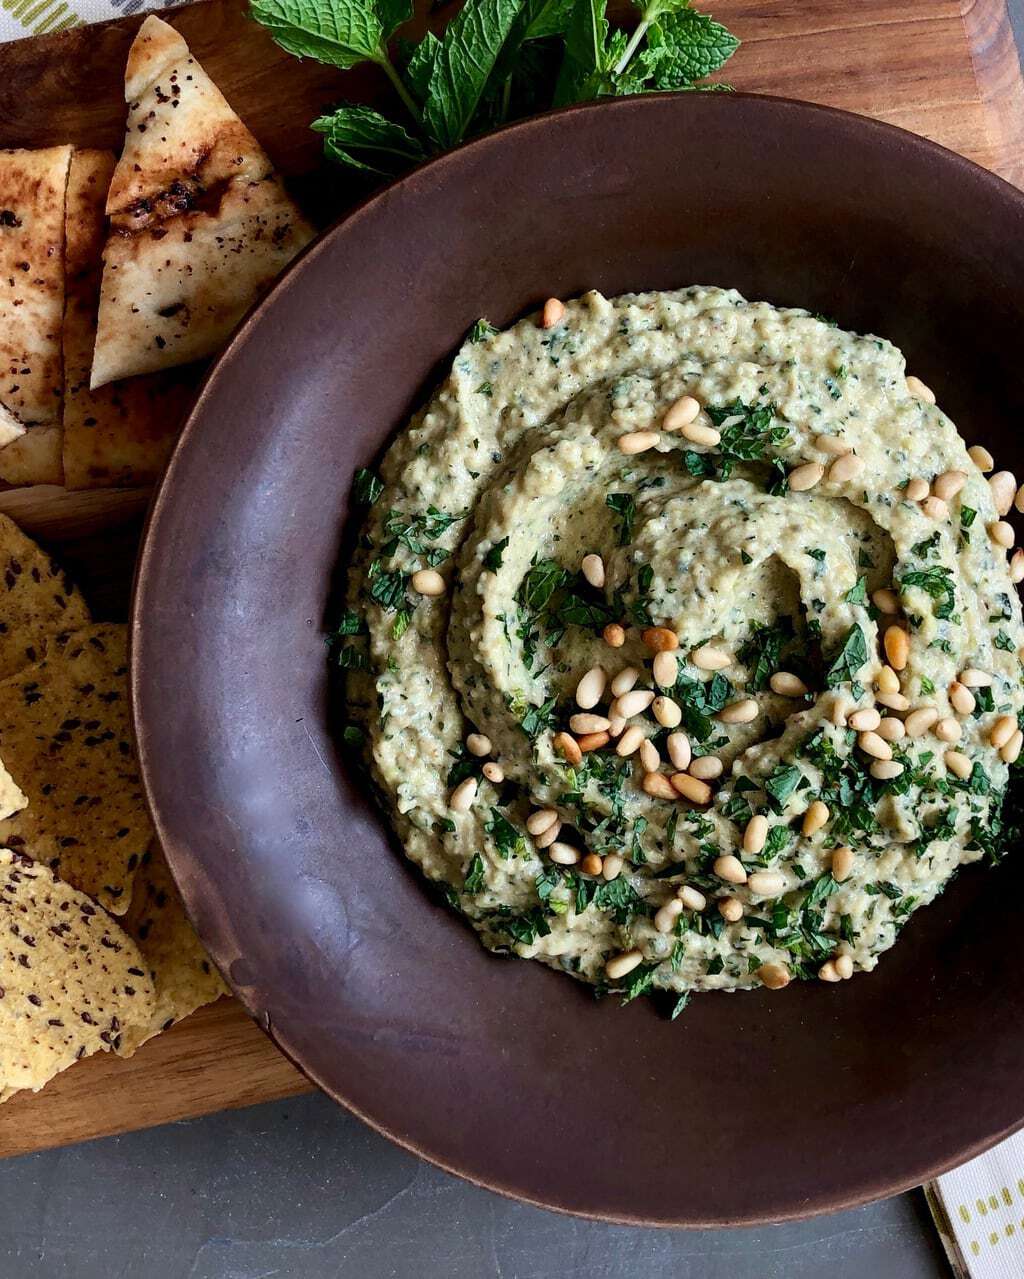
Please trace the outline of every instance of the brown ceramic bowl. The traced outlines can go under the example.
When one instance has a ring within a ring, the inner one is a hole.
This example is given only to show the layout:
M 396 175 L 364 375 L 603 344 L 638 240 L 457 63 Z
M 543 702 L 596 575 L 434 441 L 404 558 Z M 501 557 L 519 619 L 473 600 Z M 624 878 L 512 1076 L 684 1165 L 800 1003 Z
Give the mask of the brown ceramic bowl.
M 1019 956 L 1023 860 L 968 872 L 932 907 L 920 913 L 875 973 L 842 985 L 699 997 L 675 1024 L 644 1000 L 623 1009 L 539 965 L 494 958 L 429 892 L 395 846 L 329 728 L 321 623 L 342 545 L 350 480 L 428 393 L 440 366 L 480 314 L 503 326 L 545 297 L 714 283 L 833 316 L 845 327 L 884 334 L 901 345 L 970 441 L 984 441 L 1007 466 L 1023 464 L 1024 196 L 967 161 L 897 129 L 815 106 L 739 95 L 637 98 L 563 112 L 515 126 L 428 165 L 372 200 L 318 241 L 242 328 L 208 380 L 153 510 L 134 602 L 134 699 L 143 770 L 159 833 L 203 939 L 240 998 L 282 1049 L 324 1089 L 393 1140 L 464 1177 L 527 1201 L 617 1221 L 686 1225 L 753 1223 L 833 1210 L 905 1189 L 985 1148 L 1024 1123 L 1024 995 Z

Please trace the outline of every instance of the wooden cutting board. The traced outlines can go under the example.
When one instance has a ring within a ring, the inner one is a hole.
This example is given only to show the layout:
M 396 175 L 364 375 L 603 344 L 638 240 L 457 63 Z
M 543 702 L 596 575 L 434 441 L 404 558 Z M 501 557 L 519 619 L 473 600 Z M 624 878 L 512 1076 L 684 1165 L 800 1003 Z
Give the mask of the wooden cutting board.
M 919 132 L 1024 185 L 1024 86 L 1003 0 L 820 0 L 813 4 L 794 0 L 699 0 L 743 40 L 727 71 L 734 87 L 818 101 L 871 115 Z M 149 1043 L 130 1061 L 102 1054 L 76 1065 L 35 1096 L 19 1096 L 0 1108 L 0 1154 L 20 1153 L 295 1094 L 311 1087 L 231 1000 L 221 1000 Z M 305 125 L 335 100 L 386 101 L 387 88 L 374 68 L 342 73 L 290 58 L 245 18 L 243 0 L 208 0 L 167 14 L 283 171 L 312 216 L 325 223 L 366 192 L 348 174 L 321 166 L 318 141 Z M 141 19 L 137 17 L 0 46 L 0 146 L 40 147 L 62 142 L 119 149 L 123 130 L 122 74 L 126 51 Z M 60 489 L 42 488 L 0 493 L 0 508 L 49 545 L 78 579 L 98 618 L 124 618 L 146 495 L 135 490 L 66 494 Z M 433 12 L 438 26 L 458 4 L 453 0 Z

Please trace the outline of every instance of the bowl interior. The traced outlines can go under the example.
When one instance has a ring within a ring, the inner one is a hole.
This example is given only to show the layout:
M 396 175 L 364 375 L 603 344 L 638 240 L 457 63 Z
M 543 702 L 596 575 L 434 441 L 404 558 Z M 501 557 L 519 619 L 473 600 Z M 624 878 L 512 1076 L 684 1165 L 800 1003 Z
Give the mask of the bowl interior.
M 350 479 L 427 394 L 441 363 L 479 315 L 502 326 L 546 296 L 718 283 L 779 304 L 797 304 L 897 342 L 969 440 L 986 443 L 1004 466 L 1022 460 L 1018 426 L 1024 406 L 1024 197 L 969 163 L 896 129 L 818 107 L 741 95 L 683 95 L 580 108 L 516 126 L 431 164 L 376 198 L 318 242 L 246 324 L 208 381 L 154 509 L 137 585 L 133 628 L 135 712 L 143 770 L 160 835 L 205 943 L 240 996 L 278 1042 L 319 1084 L 390 1136 L 463 1176 L 543 1204 L 612 1219 L 695 1225 L 769 1220 L 833 1209 L 904 1188 L 980 1149 L 1024 1122 L 1024 990 L 1013 974 L 1020 861 L 966 873 L 935 905 L 918 915 L 875 973 L 836 988 L 817 982 L 774 993 L 702 996 L 673 1024 L 642 1000 L 624 1010 L 539 966 L 493 958 L 428 890 L 390 841 L 358 775 L 346 766 L 328 721 L 322 621 L 343 538 Z

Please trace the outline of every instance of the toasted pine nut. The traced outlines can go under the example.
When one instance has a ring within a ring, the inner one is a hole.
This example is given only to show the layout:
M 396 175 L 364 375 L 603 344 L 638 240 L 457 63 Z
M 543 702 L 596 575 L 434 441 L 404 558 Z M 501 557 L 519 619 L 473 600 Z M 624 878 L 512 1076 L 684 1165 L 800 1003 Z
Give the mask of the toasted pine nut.
M 504 771 L 500 765 L 494 761 L 489 761 L 483 765 L 482 770 L 483 776 L 493 784 L 497 785 L 504 781 Z
M 1019 584 L 1024 578 L 1024 550 L 1017 548 L 1011 558 L 1009 564 L 1009 573 L 1011 581 L 1015 584 Z
M 618 877 L 623 868 L 624 860 L 619 854 L 612 853 L 605 856 L 603 860 L 602 873 L 602 877 L 607 881 L 611 881 Z
M 754 871 L 749 877 L 747 886 L 752 893 L 765 897 L 779 896 L 785 889 L 785 877 L 777 871 Z
M 678 672 L 678 662 L 674 653 L 670 651 L 661 651 L 655 654 L 652 665 L 652 671 L 655 683 L 661 688 L 670 688 L 674 686 Z
M 968 756 L 958 751 L 950 750 L 944 753 L 944 760 L 946 767 L 960 779 L 967 779 L 972 771 L 972 763 Z
M 1012 764 L 1016 762 L 1020 756 L 1022 748 L 1024 745 L 1024 734 L 1018 729 L 1000 751 L 1000 757 L 1006 764 Z
M 887 665 L 883 665 L 880 670 L 876 680 L 876 689 L 882 693 L 898 693 L 900 690 L 900 685 L 899 678 L 894 670 Z
M 410 584 L 415 592 L 426 597 L 437 597 L 443 595 L 446 589 L 445 581 L 441 574 L 434 569 L 427 568 L 418 570 L 411 575 Z
M 552 297 L 546 300 L 543 307 L 541 317 L 541 327 L 545 329 L 553 328 L 561 321 L 565 312 L 565 306 L 559 299 Z
M 714 447 L 719 444 L 721 437 L 719 431 L 714 428 L 695 421 L 681 428 L 681 434 L 688 440 L 693 443 L 708 447 Z
M 857 711 L 850 715 L 848 721 L 850 727 L 859 731 L 868 731 L 877 729 L 881 721 L 880 713 L 873 707 L 869 707 Z
M 604 641 L 609 647 L 616 648 L 622 647 L 625 641 L 625 630 L 619 623 L 609 623 L 604 628 L 602 632 L 602 637 Z
M 556 841 L 550 845 L 547 851 L 551 861 L 559 865 L 576 865 L 580 859 L 580 854 L 579 850 L 568 844 Z
M 703 645 L 691 651 L 689 660 L 700 669 L 715 671 L 723 669 L 731 665 L 732 659 L 729 655 L 720 649 L 707 645 Z
M 646 738 L 641 743 L 639 749 L 639 756 L 641 764 L 646 772 L 653 773 L 657 771 L 661 762 L 660 753 L 652 740 Z
M 605 973 L 608 979 L 613 981 L 624 977 L 641 963 L 643 958 L 641 950 L 633 949 L 618 954 L 609 959 L 605 966 Z
M 788 473 L 788 482 L 790 490 L 796 492 L 806 491 L 817 485 L 823 477 L 825 468 L 823 464 L 816 462 L 809 462 L 796 467 Z
M 944 717 L 938 721 L 934 729 L 935 734 L 942 742 L 953 743 L 959 740 L 962 734 L 960 722 L 951 717 Z
M 891 780 L 901 775 L 904 770 L 903 764 L 893 760 L 876 760 L 871 765 L 869 769 L 871 776 L 879 780 Z
M 978 445 L 974 445 L 967 450 L 968 455 L 981 472 L 991 471 L 994 467 L 994 459 L 992 455 L 984 446 Z
M 948 518 L 949 514 L 948 504 L 940 498 L 930 495 L 923 500 L 921 504 L 922 511 L 930 518 L 934 520 L 944 520 Z
M 530 814 L 525 823 L 527 831 L 531 836 L 539 835 L 548 829 L 559 818 L 556 810 L 549 808 L 536 810 Z
M 590 710 L 599 703 L 604 693 L 607 680 L 606 672 L 600 666 L 595 666 L 586 672 L 577 684 L 575 696 L 577 704 L 582 710 Z
M 815 439 L 815 444 L 820 450 L 833 456 L 842 456 L 852 451 L 849 444 L 838 436 L 823 434 L 818 434 Z
M 790 982 L 791 976 L 789 969 L 782 963 L 771 962 L 763 965 L 758 969 L 756 975 L 765 987 L 772 990 L 784 989 Z
M 972 689 L 980 687 L 988 687 L 994 682 L 991 675 L 976 668 L 967 668 L 959 674 L 959 682 L 965 686 Z
M 1004 549 L 1009 549 L 1013 545 L 1015 538 L 1013 526 L 1004 520 L 999 520 L 988 526 L 988 530 L 991 540 L 997 545 Z
M 908 633 L 899 626 L 890 626 L 885 633 L 883 643 L 889 665 L 897 672 L 904 670 L 908 662 L 910 645 Z
M 1014 501 L 1014 508 L 1020 513 L 1024 513 L 1024 483 L 1017 490 Z
M 479 783 L 475 777 L 470 777 L 461 782 L 453 791 L 449 800 L 449 807 L 452 811 L 461 812 L 468 812 L 474 803 Z
M 885 740 L 891 742 L 902 740 L 906 735 L 906 730 L 903 722 L 895 717 L 888 716 L 882 719 L 876 731 Z
M 675 768 L 680 771 L 685 771 L 691 763 L 692 754 L 690 742 L 686 733 L 677 731 L 670 734 L 666 741 L 666 745 L 669 757 Z
M 592 876 L 596 876 L 601 874 L 603 869 L 603 861 L 601 857 L 594 853 L 590 853 L 584 856 L 580 864 L 580 869 L 585 873 Z
M 569 728 L 574 735 L 586 735 L 596 733 L 606 732 L 610 726 L 610 721 L 606 717 L 588 712 L 582 712 L 571 716 L 569 722 Z
M 837 973 L 842 980 L 846 980 L 852 977 L 854 968 L 852 956 L 843 954 L 837 957 L 833 962 Z
M 994 749 L 998 750 L 1004 747 L 1017 730 L 1017 722 L 1014 716 L 1007 714 L 1003 714 L 996 719 L 989 733 L 989 743 Z
M 654 917 L 654 925 L 657 931 L 664 934 L 670 933 L 675 926 L 676 921 L 684 908 L 682 902 L 677 898 L 672 898 L 657 911 Z
M 927 481 L 921 477 L 914 477 L 907 482 L 904 491 L 904 498 L 909 501 L 919 502 L 929 495 L 929 486 Z
M 572 767 L 578 767 L 582 760 L 582 751 L 575 739 L 568 733 L 563 731 L 556 734 L 553 740 L 554 749 L 560 753 Z
M 962 490 L 967 478 L 966 473 L 958 470 L 948 470 L 937 476 L 933 481 L 932 490 L 936 497 L 948 502 Z
M 846 728 L 847 722 L 847 715 L 849 707 L 845 699 L 841 693 L 837 693 L 834 697 L 829 713 L 831 722 L 838 727 Z
M 616 698 L 611 707 L 611 713 L 628 720 L 634 716 L 642 713 L 650 707 L 655 698 L 654 692 L 650 690 L 632 690 Z
M 587 753 L 601 749 L 610 742 L 610 733 L 606 730 L 581 735 L 576 739 L 581 753 Z
M 749 723 L 756 719 L 759 713 L 758 703 L 752 699 L 742 699 L 724 707 L 717 715 L 719 721 L 726 724 L 740 724 Z
M 658 772 L 646 772 L 642 781 L 642 788 L 646 794 L 656 798 L 667 800 L 676 800 L 678 795 L 668 777 Z
M 838 882 L 845 880 L 852 871 L 854 860 L 854 855 L 851 848 L 845 845 L 837 848 L 833 851 L 831 863 L 831 875 Z
M 896 592 L 889 588 L 880 588 L 872 593 L 871 600 L 882 614 L 897 614 L 899 610 L 899 601 Z
M 764 815 L 759 814 L 751 817 L 745 829 L 742 841 L 743 852 L 753 855 L 759 854 L 765 846 L 769 827 L 768 820 Z
M 619 739 L 615 752 L 621 757 L 627 757 L 636 752 L 645 739 L 644 731 L 640 726 L 634 725 L 626 728 Z
M 892 760 L 892 749 L 889 743 L 880 737 L 874 731 L 862 732 L 858 737 L 858 745 L 864 753 L 874 758 L 882 760 Z
M 1001 517 L 1005 516 L 1011 508 L 1017 491 L 1017 485 L 1016 480 L 1012 472 L 1003 470 L 991 475 L 988 481 L 997 513 Z
M 831 482 L 838 483 L 845 483 L 853 480 L 861 473 L 864 467 L 864 461 L 852 451 L 837 458 L 829 468 L 828 477 Z
M 693 422 L 699 414 L 701 406 L 698 400 L 689 395 L 684 395 L 678 399 L 669 407 L 664 416 L 662 424 L 662 429 L 668 432 L 677 431 Z
M 606 578 L 605 566 L 601 556 L 593 552 L 584 556 L 581 562 L 581 570 L 584 577 L 590 585 L 599 589 L 604 586 Z
M 483 734 L 474 732 L 467 735 L 466 740 L 466 747 L 470 754 L 477 757 L 483 757 L 491 753 L 492 745 L 490 738 Z
M 808 691 L 807 686 L 802 679 L 790 672 L 779 671 L 772 675 L 769 682 L 771 690 L 779 695 L 794 698 L 804 696 Z
M 685 772 L 678 772 L 671 775 L 671 785 L 677 793 L 693 804 L 701 806 L 709 804 L 712 798 L 711 788 L 704 782 Z
M 925 383 L 915 376 L 911 375 L 906 377 L 906 389 L 911 396 L 924 402 L 930 404 L 936 404 L 936 399 L 935 394 Z
M 747 882 L 747 873 L 739 859 L 733 855 L 725 855 L 717 858 L 713 864 L 713 871 L 715 875 L 727 882 L 735 884 L 743 884 Z
M 801 828 L 803 836 L 809 838 L 825 826 L 830 816 L 830 812 L 826 804 L 820 800 L 814 800 L 805 812 Z
M 732 896 L 717 899 L 717 908 L 722 918 L 731 923 L 738 922 L 743 916 L 744 911 L 742 901 Z
M 624 434 L 618 437 L 617 445 L 621 453 L 628 455 L 638 454 L 650 450 L 656 446 L 660 438 L 658 432 L 648 431 L 638 431 Z
M 818 969 L 818 976 L 820 980 L 832 983 L 838 983 L 841 979 L 832 960 L 828 960 Z
M 646 647 L 655 653 L 674 651 L 680 646 L 676 633 L 667 627 L 649 627 L 642 632 L 641 639 Z
M 695 758 L 692 762 L 688 771 L 692 777 L 702 780 L 713 780 L 721 776 L 725 767 L 719 757 L 712 755 Z
M 638 668 L 631 666 L 626 666 L 611 679 L 610 690 L 613 697 L 618 698 L 628 692 L 636 685 L 641 673 Z
M 909 713 L 903 722 L 907 735 L 911 737 L 918 737 L 928 731 L 939 720 L 939 711 L 933 706 L 921 706 Z
M 661 726 L 672 729 L 676 728 L 680 723 L 682 718 L 682 711 L 678 704 L 670 698 L 665 696 L 659 696 L 654 699 L 651 707 L 653 716 Z
M 876 702 L 886 708 L 898 711 L 908 711 L 910 704 L 909 699 L 901 693 L 896 692 L 892 693 L 884 693 L 880 692 L 876 694 Z
M 965 716 L 971 714 L 975 708 L 976 700 L 971 691 L 958 680 L 954 680 L 949 687 L 948 694 L 951 705 L 957 713 Z
M 700 912 L 707 907 L 707 900 L 704 894 L 692 886 L 685 884 L 677 888 L 677 896 L 682 905 L 689 909 Z
M 548 828 L 538 835 L 534 837 L 534 842 L 537 849 L 543 850 L 550 846 L 556 841 L 561 830 L 562 824 L 561 820 L 556 819 Z

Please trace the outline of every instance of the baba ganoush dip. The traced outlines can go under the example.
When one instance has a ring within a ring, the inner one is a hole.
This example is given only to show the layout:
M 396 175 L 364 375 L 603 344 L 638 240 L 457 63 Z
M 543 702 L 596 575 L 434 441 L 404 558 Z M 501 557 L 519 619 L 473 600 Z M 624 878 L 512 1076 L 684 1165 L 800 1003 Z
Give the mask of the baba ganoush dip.
M 360 471 L 355 494 L 365 516 L 333 655 L 346 670 L 347 742 L 364 744 L 374 780 L 407 853 L 493 949 L 529 957 L 630 998 L 647 990 L 692 991 L 783 986 L 795 978 L 836 981 L 873 968 L 914 912 L 940 892 L 959 866 L 1004 852 L 1003 799 L 1022 745 L 1021 610 L 1012 578 L 1024 577 L 1024 554 L 1008 563 L 1013 476 L 993 469 L 985 449 L 970 450 L 889 341 L 852 334 L 804 311 L 748 302 L 734 291 L 703 287 L 607 299 L 596 291 L 498 332 L 481 320 L 468 336 L 439 391 L 389 448 L 378 473 Z

